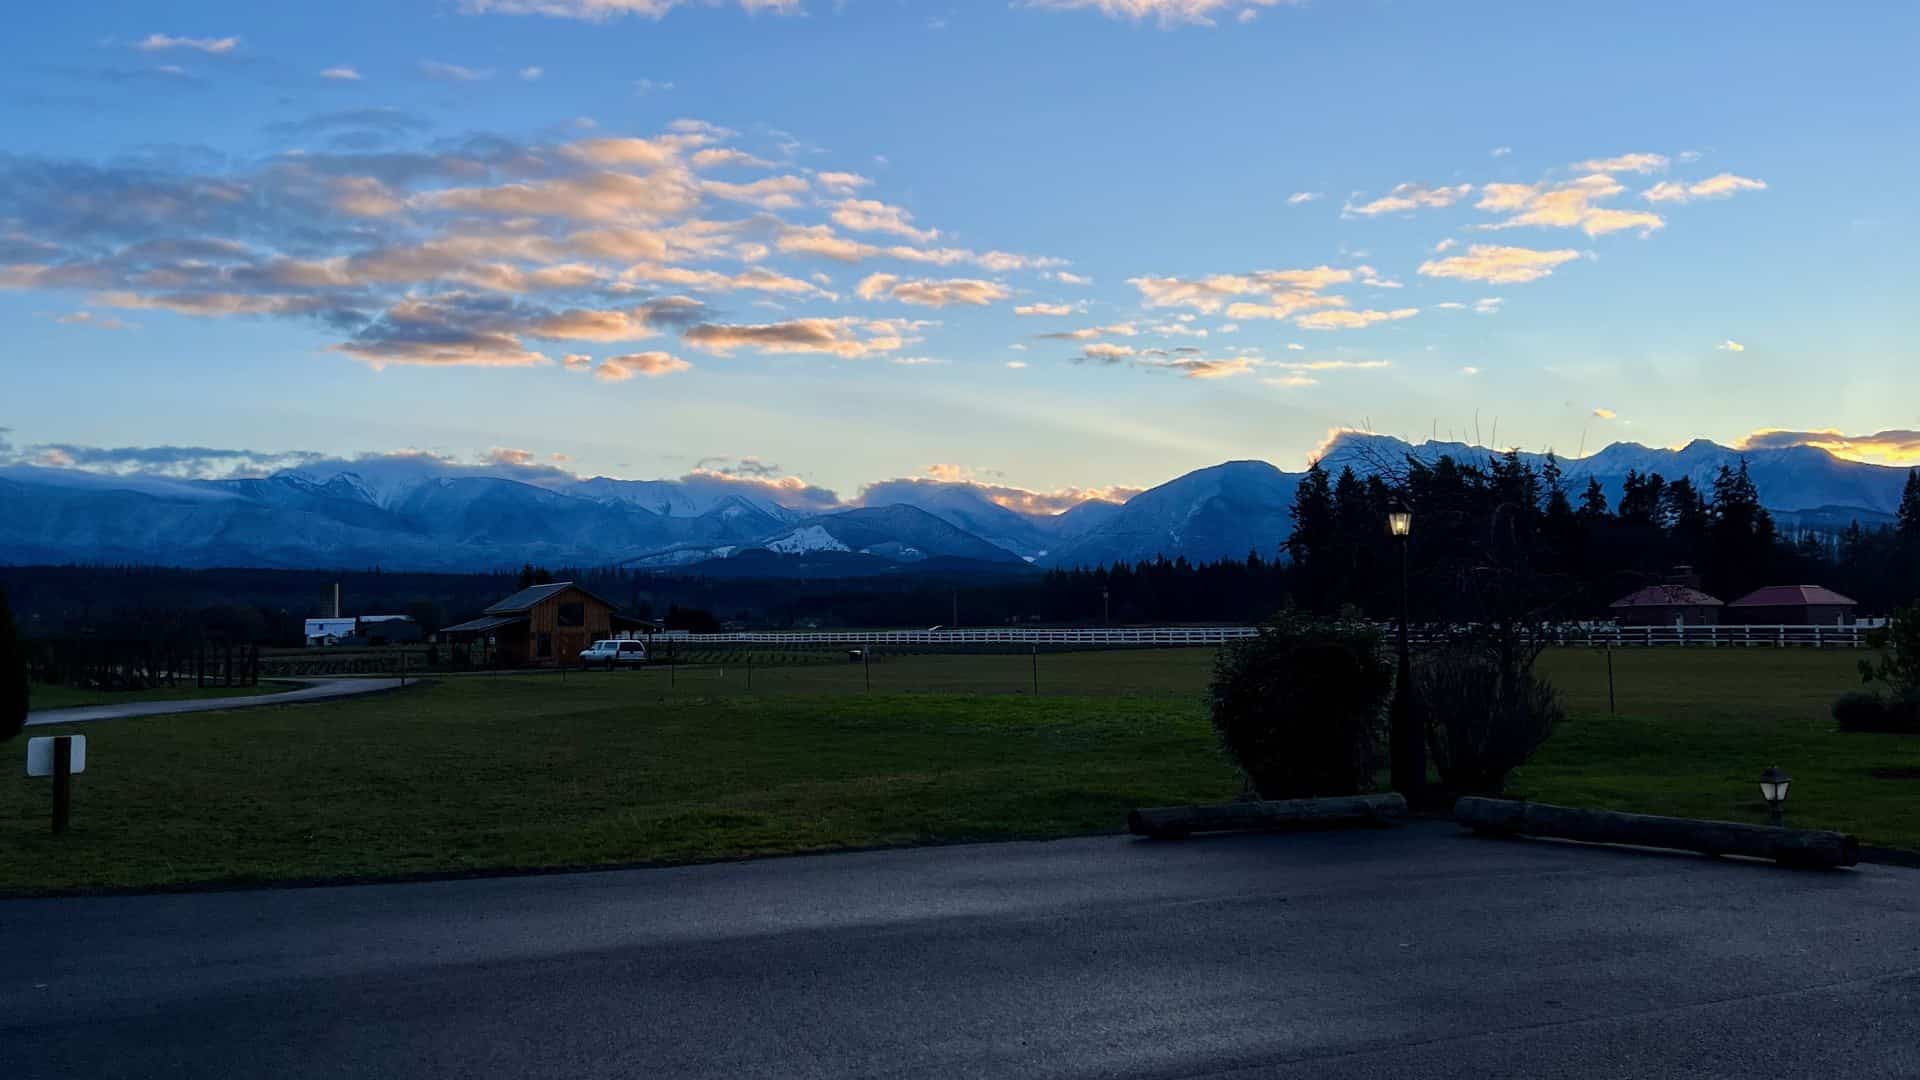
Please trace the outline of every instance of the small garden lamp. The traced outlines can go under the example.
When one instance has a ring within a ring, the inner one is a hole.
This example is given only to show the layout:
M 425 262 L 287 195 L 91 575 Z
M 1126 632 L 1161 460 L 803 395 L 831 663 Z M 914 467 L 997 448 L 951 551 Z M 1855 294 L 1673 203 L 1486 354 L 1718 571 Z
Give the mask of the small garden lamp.
M 1784 820 L 1784 806 L 1788 793 L 1791 777 L 1776 766 L 1771 766 L 1763 772 L 1760 778 L 1761 792 L 1768 806 L 1770 825 L 1781 826 Z

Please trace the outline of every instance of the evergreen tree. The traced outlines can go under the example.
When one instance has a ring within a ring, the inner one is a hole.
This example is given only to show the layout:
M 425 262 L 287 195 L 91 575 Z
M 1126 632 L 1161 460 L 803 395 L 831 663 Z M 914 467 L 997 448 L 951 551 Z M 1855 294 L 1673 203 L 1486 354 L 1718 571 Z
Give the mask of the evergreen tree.
M 1662 498 L 1661 519 L 1671 538 L 1670 550 L 1674 553 L 1676 561 L 1694 564 L 1701 560 L 1707 537 L 1710 515 L 1705 501 L 1688 477 L 1680 477 L 1667 486 Z
M 1903 545 L 1911 552 L 1920 550 L 1920 470 L 1910 469 L 1897 513 L 1896 531 Z
M 1731 600 L 1764 584 L 1773 562 L 1775 530 L 1771 515 L 1765 510 L 1750 476 L 1747 462 L 1742 459 L 1737 470 L 1723 466 L 1713 484 L 1713 501 L 1708 522 L 1705 567 L 1710 592 Z
M 1296 490 L 1292 513 L 1294 524 L 1286 543 L 1286 549 L 1296 571 L 1299 598 L 1303 606 L 1315 611 L 1329 610 L 1328 603 L 1338 603 L 1335 594 L 1338 584 L 1333 580 L 1333 566 L 1337 541 L 1337 529 L 1331 486 L 1326 472 L 1317 461 L 1312 464 Z
M 1597 478 L 1591 476 L 1583 494 L 1577 515 L 1583 521 L 1597 523 L 1606 519 L 1611 515 L 1604 490 Z
M 25 656 L 20 644 L 5 590 L 0 588 L 0 741 L 9 740 L 23 730 L 29 708 L 29 692 Z
M 1369 500 L 1366 486 L 1348 466 L 1334 483 L 1333 496 L 1338 548 L 1338 596 L 1341 601 L 1367 607 L 1378 583 L 1373 573 L 1374 553 L 1384 540 L 1385 522 L 1383 515 L 1377 512 Z
M 1665 483 L 1659 473 L 1643 475 L 1631 469 L 1623 482 L 1623 492 L 1616 514 L 1623 524 L 1641 527 L 1655 527 L 1659 526 Z

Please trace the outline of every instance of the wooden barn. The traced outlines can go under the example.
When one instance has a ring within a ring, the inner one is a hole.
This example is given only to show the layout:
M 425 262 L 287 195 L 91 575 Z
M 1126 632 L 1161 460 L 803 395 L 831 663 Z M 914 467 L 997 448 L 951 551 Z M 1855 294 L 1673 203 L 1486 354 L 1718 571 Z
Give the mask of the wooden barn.
M 1609 608 L 1615 621 L 1624 626 L 1713 626 L 1718 624 L 1724 605 L 1722 601 L 1690 585 L 1684 584 L 1658 584 L 1645 587 L 1612 603 Z
M 1832 590 L 1819 586 L 1766 586 L 1733 602 L 1727 610 L 1732 621 L 1752 625 L 1834 626 L 1852 624 L 1857 602 Z
M 440 630 L 443 640 L 456 643 L 483 642 L 486 662 L 502 667 L 571 665 L 578 663 L 578 654 L 594 641 L 613 637 L 623 632 L 651 632 L 657 625 L 619 614 L 616 605 L 570 581 L 527 587 L 485 608 L 481 617 Z

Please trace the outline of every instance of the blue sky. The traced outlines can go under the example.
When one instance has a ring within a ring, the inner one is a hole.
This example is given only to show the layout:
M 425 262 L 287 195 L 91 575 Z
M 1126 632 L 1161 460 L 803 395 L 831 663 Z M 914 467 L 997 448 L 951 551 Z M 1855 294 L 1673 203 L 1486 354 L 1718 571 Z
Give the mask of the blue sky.
M 799 478 L 847 493 L 890 476 L 968 476 L 1043 493 L 1141 487 L 1232 457 L 1298 468 L 1336 427 L 1576 452 L 1616 441 L 1810 441 L 1875 461 L 1919 458 L 1912 176 L 1920 173 L 1913 5 L 1624 4 L 1551 10 L 1534 3 L 1138 0 L 963 5 L 882 0 L 355 0 L 321 5 L 214 3 L 39 5 L 10 17 L 0 83 L 0 320 L 5 454 L 59 463 L 47 445 L 247 449 L 171 468 L 263 468 L 280 452 L 494 455 L 631 478 L 728 469 Z

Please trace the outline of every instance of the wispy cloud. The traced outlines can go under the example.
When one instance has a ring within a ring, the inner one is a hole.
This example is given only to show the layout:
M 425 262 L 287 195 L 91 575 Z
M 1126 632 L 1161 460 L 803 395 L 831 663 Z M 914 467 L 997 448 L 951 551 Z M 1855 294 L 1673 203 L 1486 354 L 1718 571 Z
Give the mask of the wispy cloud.
M 848 359 L 901 350 L 909 341 L 908 334 L 919 324 L 846 316 L 833 318 L 805 318 L 765 324 L 731 324 L 701 323 L 687 329 L 684 340 L 698 349 L 723 356 L 741 348 L 750 348 L 766 354 L 826 354 Z
M 129 323 L 111 315 L 104 315 L 85 310 L 79 310 L 73 312 L 57 316 L 54 321 L 62 325 L 80 325 L 111 330 L 137 329 L 136 324 Z
M 1296 317 L 1293 323 L 1303 329 L 1322 330 L 1359 329 L 1382 322 L 1403 320 L 1418 315 L 1419 308 L 1408 307 L 1390 310 L 1358 310 L 1334 309 L 1314 312 Z
M 1288 205 L 1296 206 L 1305 204 L 1324 198 L 1323 192 L 1303 191 L 1291 194 L 1286 200 Z
M 637 16 L 658 19 L 692 0 L 461 0 L 460 9 L 467 14 L 536 15 L 594 21 L 602 21 L 624 16 Z M 789 15 L 802 13 L 802 0 L 731 0 L 734 4 L 750 14 L 768 13 Z M 726 0 L 708 0 L 712 3 Z
M 1497 284 L 1532 282 L 1550 275 L 1560 265 L 1579 258 L 1579 252 L 1571 249 L 1538 250 L 1519 247 L 1475 244 L 1465 254 L 1424 261 L 1417 270 L 1423 276 L 1479 281 Z
M 1467 196 L 1472 190 L 1472 184 L 1432 187 L 1415 183 L 1402 183 L 1394 188 L 1386 195 L 1358 205 L 1349 202 L 1342 210 L 1348 214 L 1366 216 L 1403 212 L 1426 208 L 1442 208 L 1450 206 Z
M 1073 315 L 1077 310 L 1073 305 L 1065 304 L 1039 303 L 1028 304 L 1016 306 L 1013 310 L 1016 315 L 1032 317 L 1040 316 L 1055 317 L 1061 317 Z
M 856 295 L 865 300 L 890 299 L 905 303 L 937 308 L 953 305 L 985 306 L 1010 298 L 1011 292 L 1005 286 L 988 280 L 964 278 L 904 280 L 893 274 L 877 273 L 864 278 L 856 288 Z
M 1109 18 L 1138 22 L 1152 20 L 1165 29 L 1187 25 L 1213 26 L 1217 17 L 1231 15 L 1242 24 L 1252 21 L 1258 9 L 1292 4 L 1297 0 L 1026 0 L 1026 6 L 1045 9 L 1094 11 Z
M 1642 196 L 1648 201 L 1682 203 L 1703 199 L 1727 198 L 1738 192 L 1764 190 L 1768 187 L 1764 181 L 1728 173 L 1720 173 L 1710 178 L 1689 184 L 1671 181 L 1662 182 L 1647 190 Z
M 876 200 L 862 199 L 846 199 L 838 205 L 831 216 L 833 221 L 844 228 L 861 232 L 881 232 L 899 236 L 921 243 L 932 242 L 940 236 L 938 230 L 919 228 L 912 224 L 912 215 L 908 211 Z
M 1609 175 L 1594 173 L 1560 184 L 1493 183 L 1483 186 L 1481 199 L 1475 204 L 1479 209 L 1510 215 L 1503 221 L 1478 228 L 1503 229 L 1522 227 L 1578 228 L 1591 237 L 1636 228 L 1645 235 L 1664 226 L 1664 220 L 1656 214 L 1642 210 L 1629 211 L 1593 205 L 1619 194 L 1625 189 Z
M 361 81 L 363 77 L 355 67 L 342 65 L 324 69 L 319 73 L 321 78 L 338 81 Z
M 1726 339 L 1714 347 L 1718 350 L 1732 352 L 1741 352 L 1745 351 L 1745 345 L 1733 339 Z
M 693 366 L 688 362 L 662 351 L 650 351 L 640 353 L 612 356 L 602 361 L 593 373 L 596 379 L 613 382 L 629 380 L 637 376 L 654 378 L 686 371 Z
M 202 37 L 174 36 L 162 33 L 153 33 L 135 43 L 134 47 L 140 51 L 154 52 L 184 49 L 214 55 L 230 54 L 238 48 L 240 41 L 239 37 Z
M 1586 173 L 1605 173 L 1630 172 L 1643 174 L 1664 171 L 1669 166 L 1669 159 L 1661 154 L 1645 152 L 1623 154 L 1614 157 L 1590 159 L 1575 163 L 1570 167 L 1576 171 Z
M 424 60 L 419 63 L 418 68 L 421 74 L 432 79 L 453 82 L 465 82 L 482 81 L 492 78 L 494 73 L 492 69 L 478 69 L 436 60 Z

